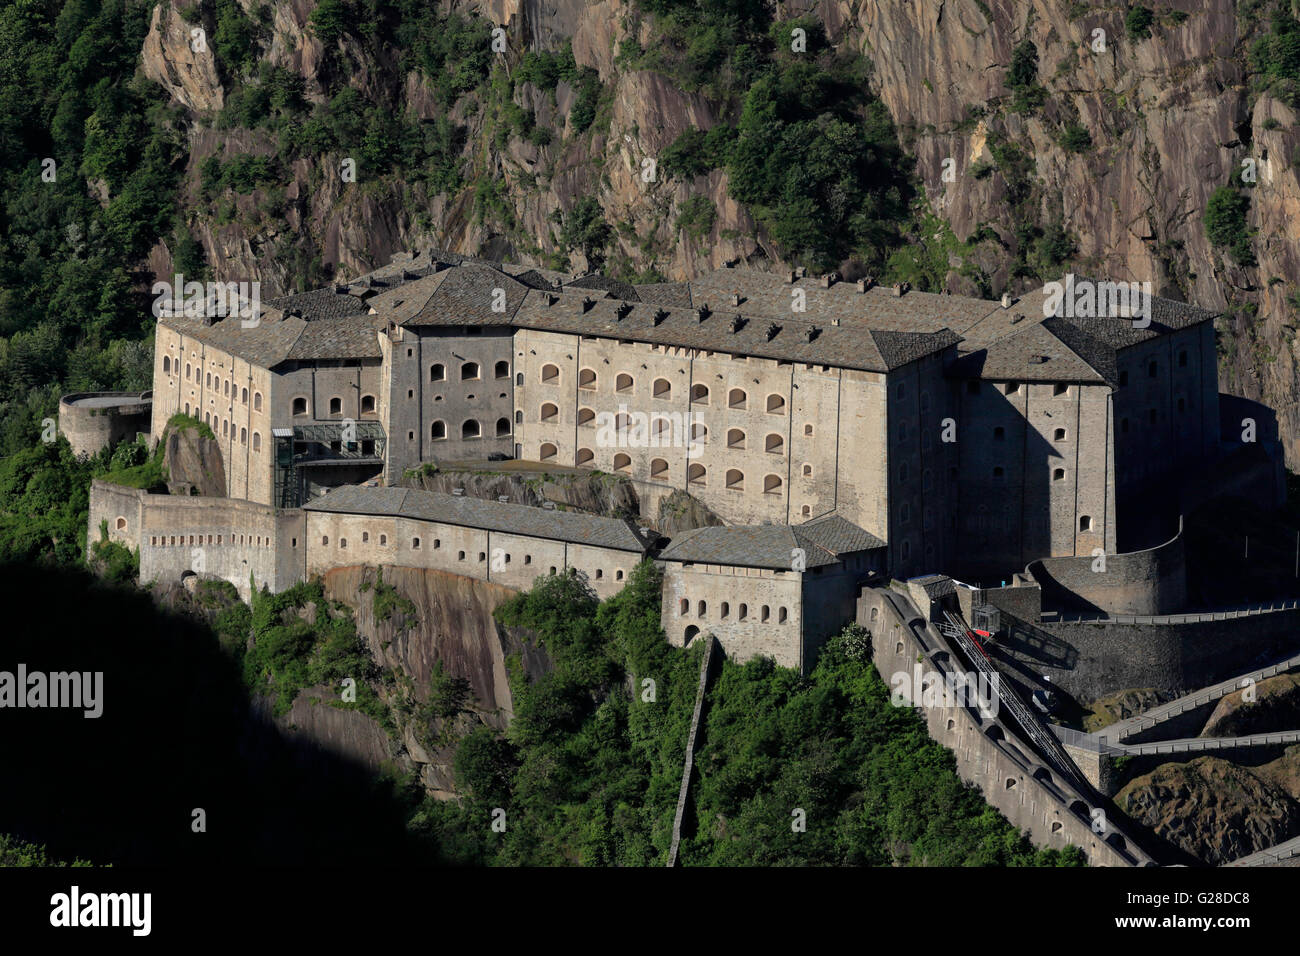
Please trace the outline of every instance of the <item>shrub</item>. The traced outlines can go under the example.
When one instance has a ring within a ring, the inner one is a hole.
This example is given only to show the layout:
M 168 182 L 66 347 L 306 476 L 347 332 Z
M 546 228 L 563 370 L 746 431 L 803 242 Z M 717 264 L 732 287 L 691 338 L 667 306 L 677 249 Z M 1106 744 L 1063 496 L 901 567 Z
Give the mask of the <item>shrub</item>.
M 1204 222 L 1207 237 L 1214 246 L 1228 250 L 1234 261 L 1243 266 L 1253 265 L 1255 261 L 1247 224 L 1247 215 L 1250 203 L 1249 196 L 1229 186 L 1223 186 L 1215 190 L 1208 200 L 1204 216 Z
M 1131 7 L 1125 17 L 1125 30 L 1129 39 L 1135 41 L 1151 37 L 1151 27 L 1154 21 L 1154 16 L 1151 10 L 1142 6 Z

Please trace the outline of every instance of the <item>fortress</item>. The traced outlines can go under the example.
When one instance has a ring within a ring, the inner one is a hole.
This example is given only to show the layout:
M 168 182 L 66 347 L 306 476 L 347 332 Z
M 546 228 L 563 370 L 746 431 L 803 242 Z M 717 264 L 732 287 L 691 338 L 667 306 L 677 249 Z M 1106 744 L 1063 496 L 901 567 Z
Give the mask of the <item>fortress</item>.
M 346 284 L 272 300 L 256 319 L 163 316 L 157 326 L 150 434 L 158 440 L 172 415 L 192 415 L 213 429 L 224 466 L 225 498 L 154 495 L 97 482 L 92 490 L 91 538 L 106 520 L 111 538 L 140 551 L 142 580 L 176 579 L 191 571 L 276 591 L 331 567 L 367 563 L 439 568 L 526 588 L 538 574 L 578 567 L 602 596 L 615 592 L 636 561 L 652 557 L 665 568 L 663 624 L 674 644 L 711 632 L 730 656 L 768 655 L 788 666 L 809 668 L 822 641 L 852 618 L 865 581 L 943 572 L 978 582 L 1031 587 L 1038 601 L 1118 613 L 1175 613 L 1186 598 L 1179 518 L 1213 489 L 1199 475 L 1236 483 L 1269 504 L 1283 500 L 1282 465 L 1269 410 L 1218 394 L 1213 313 L 1171 300 L 1108 295 L 1103 285 L 1069 277 L 1067 287 L 1101 291 L 1089 309 L 1049 288 L 997 302 L 840 279 L 727 267 L 688 282 L 633 284 L 423 251 Z M 638 521 L 556 511 L 395 486 L 422 463 L 531 461 L 536 470 L 605 471 L 632 482 L 643 509 Z M 653 506 L 673 491 L 690 494 L 725 523 L 666 536 L 653 531 Z M 1254 423 L 1248 445 L 1239 440 L 1245 418 Z

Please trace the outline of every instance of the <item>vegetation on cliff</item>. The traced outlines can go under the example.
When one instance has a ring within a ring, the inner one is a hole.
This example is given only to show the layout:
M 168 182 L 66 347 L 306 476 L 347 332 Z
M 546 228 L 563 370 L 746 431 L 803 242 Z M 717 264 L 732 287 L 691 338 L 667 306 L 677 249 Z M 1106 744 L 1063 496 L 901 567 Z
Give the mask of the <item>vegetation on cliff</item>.
M 655 865 L 666 859 L 699 672 L 701 646 L 684 651 L 667 645 L 659 623 L 660 575 L 648 562 L 635 569 L 622 593 L 601 603 L 579 575 L 548 576 L 498 610 L 500 623 L 534 632 L 554 663 L 554 670 L 531 684 L 515 671 L 516 717 L 504 735 L 482 727 L 463 740 L 455 761 L 462 803 L 426 802 L 411 826 L 436 838 L 448 860 L 514 865 Z M 724 662 L 710 695 L 693 794 L 695 811 L 681 855 L 685 864 L 1047 865 L 1080 863 L 1081 853 L 1038 851 L 956 776 L 952 755 L 930 739 L 916 714 L 890 705 L 887 688 L 866 658 L 863 636 L 852 629 L 830 643 L 815 672 L 806 678 L 761 659 L 742 665 Z M 807 814 L 807 832 L 795 832 L 790 823 L 796 808 Z M 504 810 L 505 832 L 493 831 L 494 812 Z

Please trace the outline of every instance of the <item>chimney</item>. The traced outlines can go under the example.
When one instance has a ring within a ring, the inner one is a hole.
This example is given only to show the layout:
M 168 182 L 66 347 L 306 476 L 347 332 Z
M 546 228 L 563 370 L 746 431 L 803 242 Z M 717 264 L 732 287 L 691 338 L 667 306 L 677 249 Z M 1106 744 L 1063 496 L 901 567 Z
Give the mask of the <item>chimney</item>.
M 547 500 L 542 503 L 543 510 L 555 510 L 555 501 Z
M 654 314 L 653 319 L 653 325 L 657 326 L 663 322 L 670 315 L 664 308 L 658 308 Z
M 804 266 L 800 266 L 796 268 L 796 278 L 800 279 L 804 278 L 806 274 L 806 270 Z
M 832 287 L 839 277 L 837 272 L 830 272 L 821 277 L 820 283 L 823 288 L 828 288 Z
M 510 499 L 508 495 L 501 495 L 496 498 L 499 503 L 509 503 Z
M 549 307 L 554 306 L 558 300 L 558 296 L 551 293 L 545 293 L 544 296 L 546 306 Z
M 781 326 L 773 322 L 768 327 L 766 331 L 766 337 L 768 341 L 772 340 L 781 332 Z
M 872 286 L 872 279 L 867 278 L 857 280 L 856 286 L 858 293 L 865 293 Z
M 791 270 L 786 273 L 787 278 L 786 279 L 787 284 L 793 284 L 796 279 L 796 275 L 795 271 Z
M 806 331 L 807 341 L 810 342 L 814 341 L 819 335 L 821 331 L 820 329 L 814 326 L 807 329 Z
M 621 321 L 629 315 L 633 308 L 631 304 L 624 302 L 618 305 L 616 309 L 616 318 Z
M 595 303 L 595 298 L 589 297 L 584 297 L 582 305 L 582 311 L 584 314 L 591 310 Z
M 744 297 L 738 293 L 733 293 L 730 297 L 730 303 L 732 307 L 737 307 L 744 301 Z
M 697 317 L 697 321 L 701 323 L 705 321 L 709 317 L 710 312 L 706 303 L 696 310 Z
M 739 332 L 747 324 L 747 320 L 741 316 L 738 315 L 733 317 L 731 324 L 731 331 L 735 333 Z
M 830 321 L 832 326 L 838 327 L 840 324 L 840 319 L 837 317 L 832 317 Z
M 452 489 L 452 494 L 455 496 L 464 496 L 464 491 L 465 491 L 463 487 L 457 487 Z
M 1001 297 L 1001 307 L 1004 309 L 1008 309 L 1012 304 L 1012 297 L 1009 292 L 1004 292 Z

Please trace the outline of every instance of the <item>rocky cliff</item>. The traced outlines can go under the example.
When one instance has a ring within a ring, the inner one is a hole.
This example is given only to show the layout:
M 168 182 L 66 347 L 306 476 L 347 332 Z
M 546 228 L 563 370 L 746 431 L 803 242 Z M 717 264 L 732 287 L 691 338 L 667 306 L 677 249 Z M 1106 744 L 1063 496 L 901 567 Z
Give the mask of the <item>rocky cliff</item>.
M 796 1 L 780 5 L 778 15 L 817 17 L 836 50 L 870 58 L 870 85 L 898 125 L 915 181 L 939 227 L 911 238 L 941 265 L 937 283 L 962 291 L 1018 290 L 1071 268 L 1126 280 L 1150 280 L 1157 292 L 1222 311 L 1224 387 L 1278 408 L 1289 460 L 1300 450 L 1292 296 L 1300 251 L 1289 223 L 1300 206 L 1294 98 L 1261 73 L 1249 50 L 1269 26 L 1270 3 L 1174 0 L 1155 9 L 1050 0 L 919 0 L 915 3 Z M 578 81 L 493 83 L 446 102 L 420 70 L 399 68 L 397 54 L 365 43 L 365 30 L 326 32 L 311 24 L 313 0 L 277 0 L 265 7 L 254 61 L 237 70 L 193 49 L 178 2 L 161 5 L 142 50 L 143 72 L 189 112 L 188 224 L 218 278 L 260 278 L 273 292 L 382 264 L 398 249 L 428 246 L 582 269 L 591 263 L 560 226 L 584 198 L 595 198 L 612 228 L 606 264 L 626 273 L 686 277 L 735 257 L 772 265 L 784 255 L 747 207 L 731 198 L 724 168 L 683 179 L 646 170 L 684 130 L 735 121 L 739 93 L 724 83 L 683 79 L 680 70 L 651 68 L 625 51 L 663 48 L 666 26 L 631 0 L 484 0 L 447 6 L 505 28 L 505 49 L 490 54 L 510 74 L 528 51 L 570 49 L 577 68 L 594 70 L 599 88 Z M 229 115 L 257 69 L 273 67 L 301 79 L 301 96 L 316 104 L 341 83 L 416 119 L 449 118 L 462 129 L 456 150 L 463 174 L 451 189 L 382 177 L 350 182 L 339 154 L 316 163 L 294 158 L 277 181 L 206 202 L 199 170 L 208 157 L 275 156 L 278 143 L 265 128 L 246 129 Z M 1208 239 L 1203 214 L 1214 190 L 1235 176 L 1246 198 L 1246 263 Z M 689 199 L 707 197 L 713 213 L 683 225 Z M 161 275 L 171 272 L 172 250 L 160 243 L 148 263 Z M 203 6 L 201 24 L 217 29 L 217 16 Z

